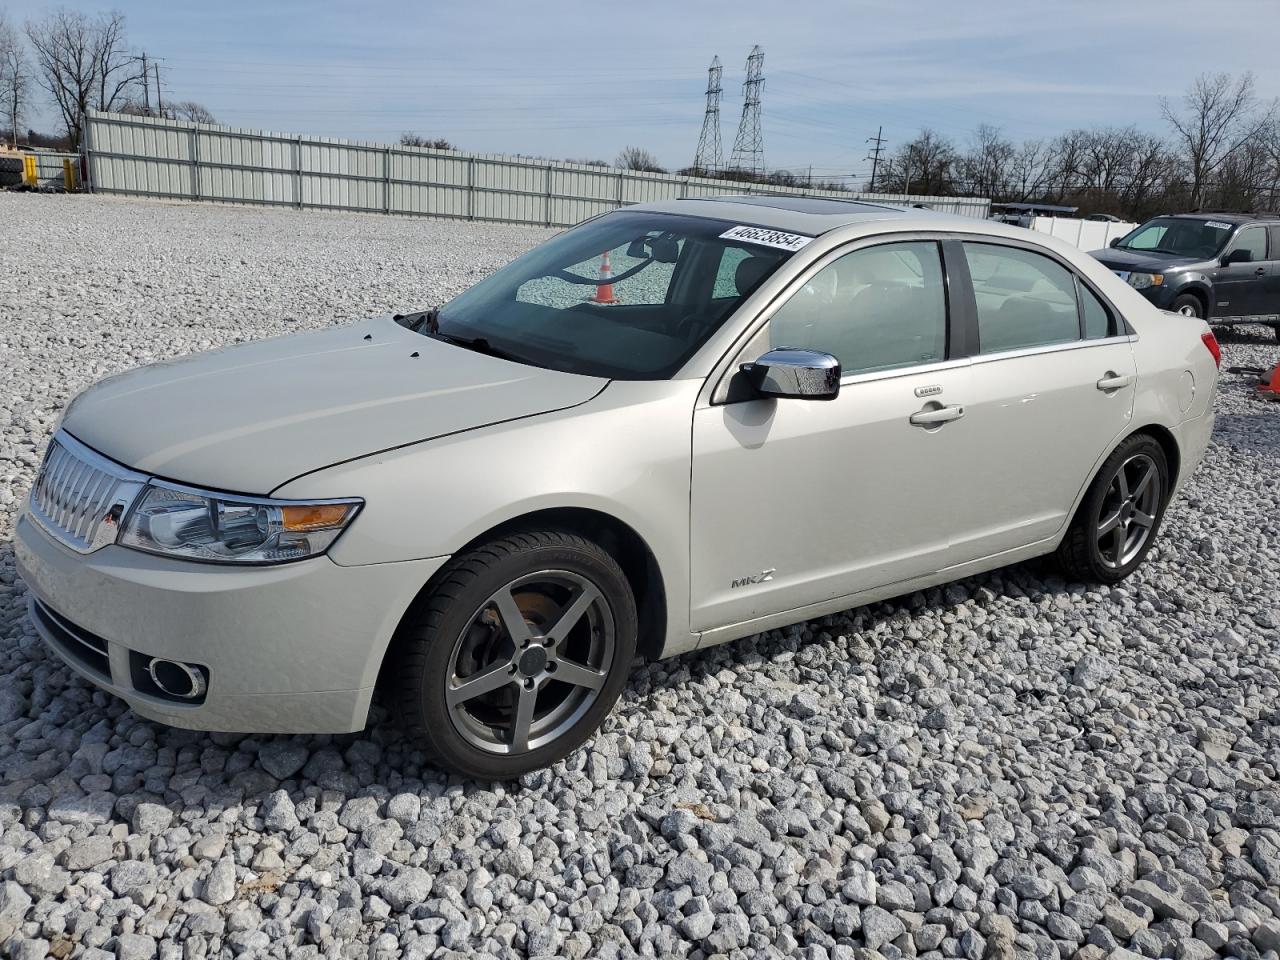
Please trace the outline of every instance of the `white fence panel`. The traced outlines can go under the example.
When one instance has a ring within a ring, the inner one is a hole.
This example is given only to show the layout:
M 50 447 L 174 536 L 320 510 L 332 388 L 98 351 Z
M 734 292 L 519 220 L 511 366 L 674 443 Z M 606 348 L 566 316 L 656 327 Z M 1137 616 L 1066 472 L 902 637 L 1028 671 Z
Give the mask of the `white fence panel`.
M 629 204 L 678 198 L 736 194 L 829 196 L 842 199 L 926 206 L 936 210 L 981 218 L 987 215 L 991 203 L 984 198 L 947 198 L 854 193 L 697 178 L 568 163 L 282 134 L 156 118 L 89 112 L 86 142 L 91 189 L 101 192 L 405 214 L 441 216 L 563 226 Z
M 1124 236 L 1135 228 L 1137 224 L 1125 222 L 1095 221 L 1065 218 L 1037 217 L 1032 220 L 1031 229 L 1048 234 L 1087 251 L 1097 250 L 1107 247 L 1113 238 Z

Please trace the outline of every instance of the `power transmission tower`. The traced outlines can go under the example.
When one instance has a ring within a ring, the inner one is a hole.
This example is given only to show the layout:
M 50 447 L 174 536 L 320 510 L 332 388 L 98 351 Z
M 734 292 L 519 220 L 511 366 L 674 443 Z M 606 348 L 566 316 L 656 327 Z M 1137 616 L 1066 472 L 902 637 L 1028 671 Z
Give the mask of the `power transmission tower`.
M 708 71 L 708 83 L 704 119 L 693 166 L 695 170 L 716 173 L 722 164 L 722 152 L 720 122 L 720 106 L 722 95 L 721 79 L 722 67 L 718 56 L 714 56 Z
M 881 125 L 878 129 L 876 137 L 867 138 L 868 144 L 874 144 L 874 148 L 870 151 L 870 155 L 866 159 L 872 160 L 872 170 L 869 188 L 870 192 L 875 192 L 876 182 L 880 158 L 885 140 L 882 136 L 883 128 Z
M 744 100 L 742 113 L 734 144 L 729 168 L 745 170 L 758 176 L 764 173 L 763 150 L 763 139 L 761 127 L 761 94 L 764 83 L 763 70 L 764 54 L 759 45 L 755 45 L 748 57 L 746 65 L 746 78 L 743 85 Z

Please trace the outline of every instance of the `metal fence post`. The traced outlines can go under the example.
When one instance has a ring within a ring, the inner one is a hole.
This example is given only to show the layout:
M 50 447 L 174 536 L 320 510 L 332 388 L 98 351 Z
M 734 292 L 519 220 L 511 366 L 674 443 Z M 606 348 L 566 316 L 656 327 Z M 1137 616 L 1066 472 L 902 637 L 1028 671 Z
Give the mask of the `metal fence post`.
M 549 163 L 545 169 L 545 193 L 544 197 L 545 209 L 545 225 L 548 227 L 552 226 L 552 168 Z
M 297 209 L 301 209 L 303 205 L 302 194 L 302 188 L 303 184 L 302 177 L 302 136 L 297 136 L 294 141 L 295 151 L 295 205 Z
M 476 158 L 473 156 L 468 159 L 467 174 L 467 220 L 474 220 L 475 216 L 475 180 Z
M 197 201 L 201 198 L 200 185 L 200 161 L 198 131 L 194 124 L 189 130 L 189 150 L 191 162 L 192 175 L 191 179 L 192 199 Z
M 383 158 L 384 214 L 391 214 L 391 149 L 388 145 L 383 152 Z
M 92 131 L 93 125 L 91 117 L 86 116 L 83 123 L 84 136 L 81 146 L 85 179 L 89 193 L 96 192 L 96 178 L 94 174 L 93 165 Z
M 624 188 L 624 173 L 620 171 L 617 175 L 616 201 L 616 205 L 619 209 L 623 206 Z

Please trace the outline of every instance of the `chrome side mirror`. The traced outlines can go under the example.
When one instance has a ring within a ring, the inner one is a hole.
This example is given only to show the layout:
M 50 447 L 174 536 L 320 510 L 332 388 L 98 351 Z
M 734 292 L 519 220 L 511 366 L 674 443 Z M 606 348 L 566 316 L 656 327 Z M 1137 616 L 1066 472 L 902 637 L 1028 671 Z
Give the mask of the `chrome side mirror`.
M 833 400 L 839 393 L 841 370 L 839 361 L 830 354 L 804 349 L 781 347 L 767 352 L 754 362 L 741 364 L 740 371 L 758 397 L 821 400 Z

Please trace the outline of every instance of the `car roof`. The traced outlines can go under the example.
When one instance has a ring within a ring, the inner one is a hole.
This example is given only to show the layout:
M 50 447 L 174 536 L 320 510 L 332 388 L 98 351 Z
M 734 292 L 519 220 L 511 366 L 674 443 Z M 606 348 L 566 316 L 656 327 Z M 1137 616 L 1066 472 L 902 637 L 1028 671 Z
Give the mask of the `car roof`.
M 1280 214 L 1274 213 L 1249 213 L 1206 211 L 1196 211 L 1198 212 L 1162 215 L 1169 218 L 1202 220 L 1211 219 L 1235 224 L 1259 222 L 1280 221 Z
M 959 220 L 969 221 L 973 219 L 917 207 L 906 207 L 837 198 L 799 195 L 727 195 L 704 198 L 694 198 L 638 204 L 623 209 L 686 215 L 815 236 L 846 226 L 873 221 L 894 220 L 927 221 L 944 230 Z

